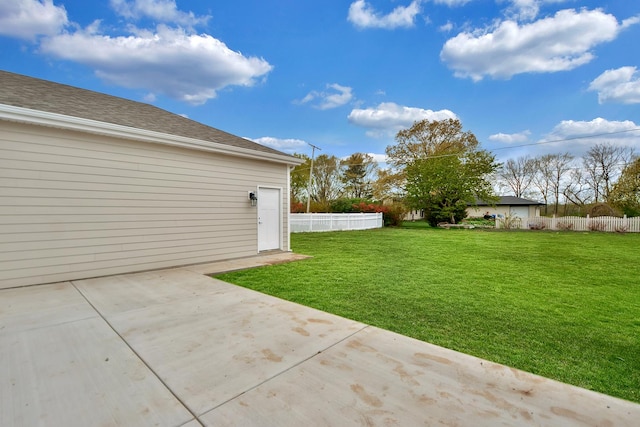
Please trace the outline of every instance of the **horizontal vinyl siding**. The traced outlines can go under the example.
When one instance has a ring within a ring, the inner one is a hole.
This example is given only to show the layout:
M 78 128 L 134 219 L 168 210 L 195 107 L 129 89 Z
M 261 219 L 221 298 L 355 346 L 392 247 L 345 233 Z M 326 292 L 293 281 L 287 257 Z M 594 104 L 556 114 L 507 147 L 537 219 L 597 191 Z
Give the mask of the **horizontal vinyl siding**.
M 248 201 L 248 191 L 256 191 L 258 186 L 274 186 L 287 191 L 287 165 L 144 143 L 132 142 L 74 132 L 1 122 L 0 130 L 0 288 L 75 279 L 249 256 L 257 253 L 257 211 Z M 288 232 L 284 215 L 283 232 Z M 283 212 L 288 208 L 283 199 Z

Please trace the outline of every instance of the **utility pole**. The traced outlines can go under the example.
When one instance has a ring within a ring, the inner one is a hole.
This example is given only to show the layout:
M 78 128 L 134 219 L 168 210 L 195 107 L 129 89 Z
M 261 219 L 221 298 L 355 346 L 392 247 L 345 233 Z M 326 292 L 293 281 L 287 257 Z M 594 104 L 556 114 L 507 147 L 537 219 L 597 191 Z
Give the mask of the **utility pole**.
M 308 195 L 306 210 L 306 213 L 309 213 L 310 209 L 311 188 L 312 178 L 314 159 L 315 151 L 316 149 L 321 150 L 320 148 L 310 143 L 308 143 L 312 148 L 312 155 L 310 169 L 308 185 L 307 189 Z

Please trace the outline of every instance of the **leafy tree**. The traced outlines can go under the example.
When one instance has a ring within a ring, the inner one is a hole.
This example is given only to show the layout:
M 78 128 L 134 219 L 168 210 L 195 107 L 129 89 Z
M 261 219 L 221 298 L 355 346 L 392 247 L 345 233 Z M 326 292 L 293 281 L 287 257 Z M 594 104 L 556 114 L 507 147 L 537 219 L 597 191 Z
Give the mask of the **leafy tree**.
M 441 121 L 430 121 L 426 119 L 414 123 L 411 128 L 398 132 L 396 139 L 398 144 L 387 147 L 386 151 L 390 164 L 396 168 L 398 176 L 403 178 L 407 205 L 412 208 L 424 210 L 428 221 L 433 225 L 443 221 L 455 223 L 466 217 L 466 209 L 468 205 L 477 205 L 477 201 L 496 202 L 497 198 L 487 177 L 498 169 L 499 165 L 495 161 L 495 157 L 487 151 L 479 149 L 479 144 L 475 136 L 470 131 L 463 131 L 459 120 L 449 119 Z
M 377 170 L 377 165 L 371 155 L 363 153 L 355 153 L 350 156 L 341 162 L 342 170 L 341 180 L 344 186 L 344 195 L 351 198 L 371 198 L 373 194 L 373 176 Z
M 373 198 L 380 201 L 391 200 L 398 200 L 404 198 L 404 192 L 402 188 L 404 184 L 404 179 L 402 174 L 389 169 L 379 169 L 377 175 L 377 179 L 373 183 L 372 189 L 373 191 Z
M 325 209 L 329 209 L 330 202 L 336 199 L 341 195 L 342 187 L 340 177 L 340 161 L 336 156 L 323 154 L 319 156 L 315 159 L 312 174 L 311 199 L 316 202 Z
M 640 216 L 640 157 L 635 159 L 632 163 L 625 167 L 619 179 L 612 189 L 609 195 L 609 199 L 611 204 L 621 209 L 627 216 Z

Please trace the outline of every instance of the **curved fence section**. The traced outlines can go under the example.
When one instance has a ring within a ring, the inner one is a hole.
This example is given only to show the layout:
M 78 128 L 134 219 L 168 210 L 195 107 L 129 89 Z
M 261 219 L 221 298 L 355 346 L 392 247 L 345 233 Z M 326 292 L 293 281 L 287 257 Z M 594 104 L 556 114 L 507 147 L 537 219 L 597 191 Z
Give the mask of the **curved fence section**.
M 291 232 L 319 232 L 345 230 L 359 230 L 377 228 L 383 227 L 383 213 L 311 213 L 309 214 L 290 214 L 290 228 Z

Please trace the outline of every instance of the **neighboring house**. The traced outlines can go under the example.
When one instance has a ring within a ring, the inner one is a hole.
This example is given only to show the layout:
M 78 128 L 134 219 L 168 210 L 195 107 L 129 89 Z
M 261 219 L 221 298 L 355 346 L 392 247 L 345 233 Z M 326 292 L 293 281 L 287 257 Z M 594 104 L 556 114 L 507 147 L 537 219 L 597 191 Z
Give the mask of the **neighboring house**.
M 482 217 L 487 214 L 501 218 L 507 217 L 527 218 L 540 216 L 540 207 L 545 204 L 534 201 L 513 196 L 501 196 L 495 207 L 490 205 L 483 201 L 479 201 L 477 206 L 470 206 L 467 210 L 467 217 Z
M 289 170 L 302 161 L 296 158 L 150 105 L 16 74 L 0 71 L 0 288 L 54 282 L 250 256 L 269 250 L 289 251 Z M 250 201 L 250 192 L 257 197 L 257 204 Z
M 420 209 L 421 210 L 413 209 L 406 213 L 404 218 L 406 221 L 410 221 L 423 220 L 424 218 L 424 210 Z
M 486 215 L 490 215 L 500 218 L 504 218 L 505 216 L 523 218 L 540 216 L 540 207 L 545 204 L 522 198 L 511 196 L 501 196 L 495 207 L 488 204 L 482 201 L 478 201 L 477 206 L 469 206 L 467 209 L 467 218 L 482 217 Z M 424 212 L 420 210 L 411 210 L 405 217 L 406 220 L 417 220 L 424 219 Z

